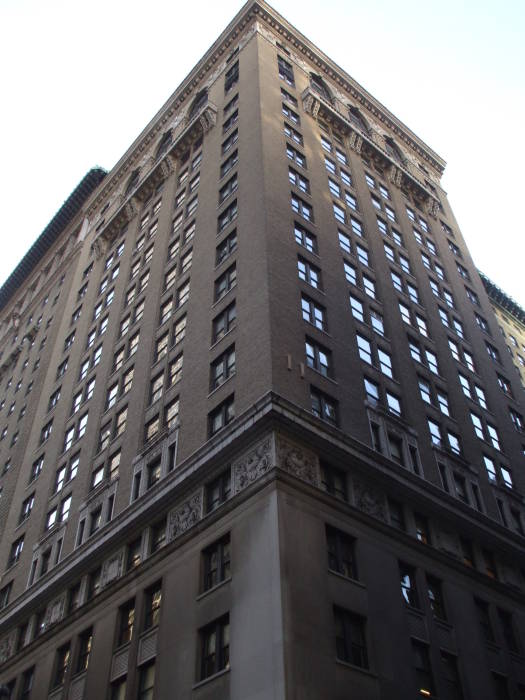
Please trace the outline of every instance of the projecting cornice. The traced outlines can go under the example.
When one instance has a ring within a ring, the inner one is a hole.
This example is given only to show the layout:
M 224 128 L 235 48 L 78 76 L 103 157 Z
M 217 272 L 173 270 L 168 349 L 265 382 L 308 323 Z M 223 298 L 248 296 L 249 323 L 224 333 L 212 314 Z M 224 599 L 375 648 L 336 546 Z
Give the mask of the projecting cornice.
M 440 175 L 444 172 L 446 162 L 430 148 L 399 120 L 345 72 L 340 68 L 296 29 L 266 3 L 259 1 L 250 6 L 253 12 L 288 42 L 301 54 L 317 67 L 318 72 L 322 72 L 328 79 L 342 88 L 356 101 L 396 136 L 413 150 Z
M 439 179 L 446 165 L 443 160 L 355 81 L 281 16 L 269 5 L 259 0 L 246 4 L 174 93 L 111 171 L 102 185 L 87 204 L 87 214 L 91 219 L 96 212 L 109 198 L 114 199 L 122 190 L 130 176 L 136 168 L 147 163 L 163 135 L 168 129 L 176 127 L 184 120 L 191 107 L 191 99 L 200 90 L 208 88 L 226 68 L 232 50 L 238 46 L 241 50 L 256 32 L 272 32 L 277 38 L 281 37 L 294 48 L 298 56 L 308 61 L 321 74 L 345 93 L 348 99 L 358 103 L 360 107 L 421 159 L 426 165 L 431 167 L 435 177 Z

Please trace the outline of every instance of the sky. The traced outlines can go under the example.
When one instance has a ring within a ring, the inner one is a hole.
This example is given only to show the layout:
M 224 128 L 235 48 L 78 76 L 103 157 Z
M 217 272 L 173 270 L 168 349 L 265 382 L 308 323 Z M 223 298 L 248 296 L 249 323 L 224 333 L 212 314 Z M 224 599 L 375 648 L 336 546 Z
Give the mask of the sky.
M 523 133 L 525 122 L 525 2 L 519 0 L 335 0 L 274 0 L 271 5 L 448 162 L 442 182 L 476 265 L 525 308 L 525 218 L 521 166 L 525 159 Z M 110 170 L 242 6 L 242 2 L 201 0 L 198 5 L 157 0 L 91 0 L 89 4 L 71 0 L 0 0 L 0 66 L 2 157 L 0 192 L 3 199 L 1 233 L 4 243 L 0 260 L 1 285 L 89 169 L 98 165 Z

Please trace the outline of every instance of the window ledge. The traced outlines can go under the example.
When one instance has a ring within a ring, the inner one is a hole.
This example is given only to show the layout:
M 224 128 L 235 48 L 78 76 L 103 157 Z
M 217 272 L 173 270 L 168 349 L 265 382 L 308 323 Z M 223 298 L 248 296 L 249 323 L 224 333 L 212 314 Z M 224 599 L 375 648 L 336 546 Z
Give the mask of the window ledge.
M 207 397 L 208 399 L 212 397 L 215 393 L 219 391 L 219 389 L 225 385 L 236 375 L 236 371 L 233 371 L 225 380 L 211 391 L 208 393 Z
M 328 568 L 329 574 L 355 585 L 366 590 L 366 585 L 362 582 L 357 579 L 352 578 L 340 573 L 335 570 Z
M 197 596 L 196 600 L 199 601 L 206 597 L 227 584 L 231 582 L 232 577 L 231 576 L 218 583 L 214 586 L 201 593 Z
M 377 675 L 368 669 L 364 668 L 343 660 L 336 658 L 335 660 L 337 664 L 342 666 L 364 674 L 372 678 L 377 679 Z
M 208 683 L 230 672 L 230 665 L 228 667 L 198 682 L 192 686 L 192 690 L 195 690 Z

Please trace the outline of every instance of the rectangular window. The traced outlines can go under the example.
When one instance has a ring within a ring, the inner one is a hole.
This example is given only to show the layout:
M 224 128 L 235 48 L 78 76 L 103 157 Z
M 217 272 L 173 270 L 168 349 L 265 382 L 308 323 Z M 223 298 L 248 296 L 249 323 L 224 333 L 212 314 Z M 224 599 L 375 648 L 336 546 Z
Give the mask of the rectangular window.
M 230 268 L 220 275 L 215 282 L 214 289 L 214 302 L 216 302 L 228 293 L 236 284 L 236 266 L 234 263 Z
M 236 310 L 235 303 L 231 303 L 225 310 L 215 317 L 212 323 L 212 344 L 216 343 L 227 333 L 235 327 L 236 321 Z
M 201 629 L 199 633 L 200 641 L 200 680 L 203 680 L 223 670 L 229 668 L 229 615 L 227 615 Z
M 304 259 L 298 256 L 298 274 L 300 279 L 317 289 L 322 289 L 321 278 L 321 270 Z
M 329 569 L 338 573 L 348 578 L 357 579 L 357 572 L 355 558 L 355 540 L 344 532 L 326 525 L 326 534 Z
M 306 168 L 306 159 L 304 155 L 290 145 L 286 143 L 286 153 L 288 158 L 302 168 Z
M 234 396 L 233 394 L 216 407 L 208 416 L 209 436 L 212 436 L 225 427 L 235 418 Z
M 317 240 L 314 234 L 311 233 L 299 224 L 294 223 L 294 236 L 297 243 L 302 246 L 307 250 L 312 253 L 317 254 Z
M 152 628 L 158 626 L 160 619 L 162 592 L 161 581 L 148 588 L 145 594 L 145 606 L 144 625 L 143 629 L 147 630 Z M 162 532 L 165 532 L 165 523 L 162 521 Z M 158 545 L 156 549 L 161 548 Z
M 117 635 L 117 647 L 119 647 L 130 642 L 132 638 L 135 618 L 135 600 L 132 599 L 119 608 L 118 632 Z
M 302 318 L 320 330 L 327 331 L 326 314 L 326 310 L 308 297 L 302 295 L 301 300 Z
M 419 599 L 417 591 L 415 575 L 415 571 L 412 567 L 400 562 L 399 566 L 400 572 L 401 593 L 406 604 L 412 607 L 419 608 Z
M 235 200 L 219 215 L 218 220 L 217 229 L 219 233 L 225 229 L 237 216 L 237 200 Z
M 278 58 L 278 72 L 280 79 L 284 80 L 287 84 L 293 87 L 295 86 L 294 76 L 293 69 L 292 65 L 279 55 Z
M 216 586 L 220 583 L 230 578 L 231 573 L 230 564 L 230 536 L 227 535 L 205 549 L 202 554 L 203 578 L 203 585 L 202 590 L 206 591 Z
M 338 607 L 334 607 L 334 616 L 336 643 L 336 656 L 340 660 L 358 667 L 368 669 L 368 658 L 365 634 L 365 618 Z
M 292 192 L 291 199 L 291 203 L 292 209 L 295 213 L 300 215 L 309 222 L 313 222 L 313 210 L 311 206 Z

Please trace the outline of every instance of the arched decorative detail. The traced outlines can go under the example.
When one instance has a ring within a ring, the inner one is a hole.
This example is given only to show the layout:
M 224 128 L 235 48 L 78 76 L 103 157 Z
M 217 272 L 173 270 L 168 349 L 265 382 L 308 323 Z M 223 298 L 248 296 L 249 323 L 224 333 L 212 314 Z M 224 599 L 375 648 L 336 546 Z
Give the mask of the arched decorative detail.
M 348 113 L 350 121 L 366 134 L 370 134 L 370 128 L 368 123 L 363 116 L 361 112 L 357 107 L 348 104 Z
M 191 122 L 192 120 L 207 102 L 208 100 L 208 93 L 207 89 L 202 89 L 196 96 L 191 105 L 188 115 L 188 122 Z
M 125 193 L 126 196 L 130 194 L 136 186 L 138 184 L 140 171 L 139 169 L 135 169 L 132 173 L 130 177 L 126 186 Z
M 407 160 L 407 159 L 401 150 L 390 136 L 384 135 L 385 148 L 389 156 L 394 160 L 402 164 L 404 164 Z
M 310 72 L 310 83 L 313 90 L 319 94 L 326 100 L 332 105 L 334 101 L 333 95 L 325 82 L 322 77 L 315 73 Z
M 172 129 L 170 129 L 164 133 L 159 143 L 155 153 L 155 160 L 157 160 L 165 154 L 169 148 L 172 142 L 172 138 L 173 134 Z

